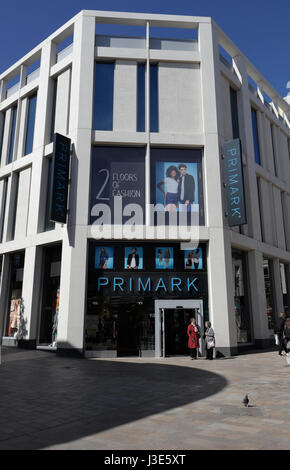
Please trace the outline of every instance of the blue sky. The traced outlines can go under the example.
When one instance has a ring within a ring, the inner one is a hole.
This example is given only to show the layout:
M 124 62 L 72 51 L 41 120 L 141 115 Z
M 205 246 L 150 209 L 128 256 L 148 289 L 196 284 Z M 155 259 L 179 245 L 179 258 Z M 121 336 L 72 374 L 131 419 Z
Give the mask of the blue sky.
M 82 9 L 143 12 L 204 16 L 211 16 L 254 64 L 283 97 L 290 91 L 285 88 L 290 78 L 290 0 L 247 0 L 235 2 L 231 0 L 147 0 L 143 2 L 132 0 L 100 0 L 96 1 L 88 0 L 53 0 L 44 2 L 40 0 L 30 0 L 22 1 L 16 0 L 11 3 L 7 1 L 1 3 L 0 32 L 1 51 L 0 56 L 0 73 L 2 72 Z

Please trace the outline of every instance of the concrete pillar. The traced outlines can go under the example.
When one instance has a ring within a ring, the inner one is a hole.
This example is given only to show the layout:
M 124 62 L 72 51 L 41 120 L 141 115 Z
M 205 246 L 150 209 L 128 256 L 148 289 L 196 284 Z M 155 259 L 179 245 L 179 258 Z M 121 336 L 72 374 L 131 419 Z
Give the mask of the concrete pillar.
M 22 296 L 24 308 L 23 316 L 24 322 L 24 329 L 18 343 L 20 347 L 35 348 L 37 341 L 37 326 L 38 314 L 41 310 L 39 308 L 40 302 L 42 263 L 42 248 L 34 246 L 26 248 L 25 252 L 24 269 L 23 275 Z
M 263 255 L 260 251 L 253 250 L 248 253 L 248 263 L 249 279 L 248 286 L 250 293 L 250 298 L 252 315 L 253 329 L 253 335 L 257 346 L 262 347 L 267 346 L 269 342 L 269 334 L 267 316 L 266 311 L 267 305 L 266 301 L 265 286 L 263 264 Z
M 242 146 L 242 151 L 244 158 L 244 164 L 243 168 L 244 174 L 245 195 L 248 229 L 248 235 L 258 240 L 261 240 L 261 229 L 257 185 L 255 165 L 252 129 L 251 107 L 250 105 L 248 85 L 248 76 L 245 62 L 242 56 L 238 55 L 233 58 L 241 76 L 241 88 L 238 94 L 239 120 L 240 131 Z
M 225 210 L 223 206 L 222 189 L 222 161 L 221 157 L 222 151 L 222 135 L 219 135 L 219 129 L 223 129 L 222 115 L 218 110 L 222 109 L 221 98 L 218 43 L 215 27 L 210 23 L 201 23 L 199 27 L 199 44 L 202 61 L 200 70 L 203 108 L 204 146 L 204 157 L 206 216 L 206 224 L 210 226 L 210 235 L 208 255 L 209 316 L 216 334 L 217 351 L 225 355 L 235 353 L 237 344 L 234 320 L 234 292 L 232 280 L 232 265 L 230 231 L 224 227 L 224 216 Z
M 74 64 L 72 72 L 71 114 L 69 135 L 72 139 L 73 145 L 71 173 L 71 185 L 68 223 L 63 241 L 61 271 L 59 319 L 58 325 L 57 354 L 80 354 L 83 350 L 83 335 L 86 298 L 87 266 L 87 234 L 89 195 L 91 140 L 93 97 L 94 58 L 95 18 L 81 15 L 75 23 L 73 56 Z M 77 187 L 83 190 L 76 192 Z

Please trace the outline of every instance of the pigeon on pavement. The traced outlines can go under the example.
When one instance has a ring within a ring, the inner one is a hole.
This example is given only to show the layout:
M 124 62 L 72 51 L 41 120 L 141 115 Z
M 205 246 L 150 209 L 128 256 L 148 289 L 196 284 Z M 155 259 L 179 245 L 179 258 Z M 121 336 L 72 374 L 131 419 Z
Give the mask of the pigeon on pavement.
M 247 393 L 243 399 L 242 403 L 243 403 L 245 407 L 248 407 L 249 401 L 249 400 Z

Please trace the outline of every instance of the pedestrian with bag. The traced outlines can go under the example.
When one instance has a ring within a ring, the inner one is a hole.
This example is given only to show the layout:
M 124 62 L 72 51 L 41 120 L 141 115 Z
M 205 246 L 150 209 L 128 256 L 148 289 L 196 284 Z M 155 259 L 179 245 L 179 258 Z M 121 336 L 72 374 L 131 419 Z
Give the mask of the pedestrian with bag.
M 287 349 L 286 347 L 284 334 L 285 318 L 285 314 L 286 313 L 282 312 L 279 317 L 278 322 L 276 333 L 278 337 L 279 344 L 279 348 L 278 355 L 281 356 L 282 356 L 282 350 L 284 350 L 286 354 L 287 353 Z
M 191 360 L 196 359 L 197 359 L 197 351 L 199 347 L 200 329 L 198 325 L 196 324 L 196 320 L 193 316 L 190 320 L 190 324 L 188 327 L 187 332 L 188 338 L 188 347 L 190 350 L 190 354 Z
M 215 334 L 213 329 L 211 326 L 211 322 L 207 321 L 205 324 L 206 332 L 205 330 L 204 337 L 205 341 L 206 357 L 207 360 L 213 360 L 213 353 L 215 346 Z

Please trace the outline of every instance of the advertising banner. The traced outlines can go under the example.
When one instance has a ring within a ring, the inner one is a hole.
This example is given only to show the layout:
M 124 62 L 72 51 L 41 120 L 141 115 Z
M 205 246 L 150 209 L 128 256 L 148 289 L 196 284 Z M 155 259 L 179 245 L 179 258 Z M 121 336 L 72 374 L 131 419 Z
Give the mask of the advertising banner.
M 227 202 L 228 224 L 230 226 L 235 226 L 245 224 L 247 223 L 244 193 L 244 186 L 242 162 L 241 145 L 240 139 L 235 139 L 224 144 L 224 172 L 226 188 Z
M 120 219 L 120 224 L 125 223 L 130 216 L 122 215 L 130 204 L 138 205 L 141 209 L 140 213 L 144 214 L 145 203 L 145 148 L 107 147 L 92 147 L 92 153 L 91 192 L 91 204 L 90 223 L 93 224 L 98 217 L 98 212 L 98 207 L 107 206 L 110 211 L 112 224 L 114 220 L 114 211 L 116 202 L 116 198 L 121 198 L 121 207 L 117 215 Z M 141 222 L 144 223 L 144 215 Z
M 63 223 L 67 223 L 67 213 L 68 191 L 69 179 L 70 157 L 70 150 L 71 140 L 64 136 L 56 133 L 54 137 L 52 163 L 52 173 L 51 182 L 50 201 L 49 220 L 56 222 Z

